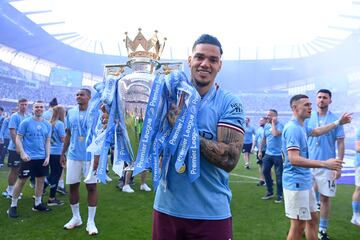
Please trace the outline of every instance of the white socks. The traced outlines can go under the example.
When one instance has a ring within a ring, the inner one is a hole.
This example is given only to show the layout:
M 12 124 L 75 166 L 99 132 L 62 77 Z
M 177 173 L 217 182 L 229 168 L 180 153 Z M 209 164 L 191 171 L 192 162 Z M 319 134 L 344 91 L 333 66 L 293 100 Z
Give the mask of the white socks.
M 42 197 L 41 196 L 39 197 L 35 196 L 35 206 L 39 206 L 37 205 L 41 204 Z
M 79 203 L 77 203 L 69 206 L 71 206 L 71 208 L 73 216 L 74 217 L 78 219 L 81 219 L 79 208 Z
M 19 198 L 14 198 L 13 196 L 11 203 L 11 207 L 17 207 L 18 199 Z
M 94 207 L 90 207 L 89 205 L 88 210 L 88 218 L 87 222 L 90 223 L 94 223 L 94 220 L 96 212 L 96 206 Z
M 80 208 L 79 203 L 71 205 L 70 204 L 72 212 L 74 218 L 81 219 L 80 212 Z M 96 213 L 96 206 L 94 207 L 90 207 L 89 205 L 88 210 L 88 223 L 94 223 L 94 221 Z
M 14 186 L 8 186 L 6 191 L 7 191 L 8 194 L 11 195 L 13 194 L 13 190 Z
M 64 180 L 59 180 L 58 185 L 58 187 L 63 188 L 64 188 Z

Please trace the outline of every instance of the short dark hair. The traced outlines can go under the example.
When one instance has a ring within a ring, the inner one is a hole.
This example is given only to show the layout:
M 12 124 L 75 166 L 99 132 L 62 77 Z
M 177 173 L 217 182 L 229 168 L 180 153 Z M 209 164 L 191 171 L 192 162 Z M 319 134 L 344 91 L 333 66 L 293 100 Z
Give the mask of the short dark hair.
M 4 111 L 4 108 L 2 107 L 0 107 L 0 111 Z
M 318 90 L 317 94 L 322 93 L 328 94 L 330 97 L 331 99 L 332 95 L 332 94 L 330 90 L 326 89 L 321 89 L 319 90 Z
M 88 96 L 91 97 L 91 91 L 89 89 L 85 88 L 81 88 L 78 90 L 82 91 L 85 91 Z
M 302 94 L 296 94 L 298 95 L 293 95 L 295 96 L 291 97 L 290 102 L 290 107 L 292 107 L 293 103 L 303 98 L 310 98 L 306 95 Z
M 56 97 L 54 98 L 49 102 L 49 106 L 52 107 L 54 107 L 58 105 L 57 98 Z
M 274 109 L 270 109 L 268 110 L 276 114 L 277 117 L 278 113 L 277 110 Z
M 211 44 L 216 46 L 219 47 L 220 53 L 222 56 L 223 52 L 222 47 L 220 41 L 215 37 L 208 34 L 202 34 L 194 43 L 192 49 L 193 51 L 197 45 L 200 44 Z
M 18 100 L 18 103 L 27 102 L 29 101 L 25 98 L 22 98 Z

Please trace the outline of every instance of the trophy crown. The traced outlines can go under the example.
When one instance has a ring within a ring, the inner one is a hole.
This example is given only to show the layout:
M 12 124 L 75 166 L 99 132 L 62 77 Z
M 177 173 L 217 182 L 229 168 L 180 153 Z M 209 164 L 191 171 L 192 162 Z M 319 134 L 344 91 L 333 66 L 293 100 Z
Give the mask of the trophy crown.
M 153 36 L 148 40 L 145 38 L 141 31 L 143 29 L 139 28 L 138 31 L 139 31 L 134 40 L 131 40 L 128 36 L 128 32 L 125 32 L 126 39 L 125 37 L 124 41 L 127 49 L 129 59 L 130 58 L 138 58 L 136 57 L 149 58 L 155 60 L 159 60 L 165 46 L 166 37 L 161 44 L 157 36 L 158 31 L 156 29 L 154 32 Z

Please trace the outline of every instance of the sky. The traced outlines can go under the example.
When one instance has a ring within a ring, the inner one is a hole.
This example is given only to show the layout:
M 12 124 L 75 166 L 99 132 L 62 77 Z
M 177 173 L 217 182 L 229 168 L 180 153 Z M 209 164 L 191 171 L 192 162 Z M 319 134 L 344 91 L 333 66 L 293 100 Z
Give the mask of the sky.
M 161 42 L 166 36 L 167 40 L 162 58 L 169 59 L 185 59 L 189 54 L 194 40 L 203 33 L 208 33 L 217 37 L 223 45 L 224 52 L 223 59 L 230 60 L 294 58 L 319 53 L 337 45 L 342 40 L 347 38 L 352 32 L 347 30 L 360 27 L 360 5 L 356 1 L 346 0 L 244 0 L 234 1 L 202 0 L 184 0 L 180 1 L 168 0 L 145 0 L 129 1 L 107 0 L 28 0 L 10 2 L 14 7 L 23 12 L 34 22 L 42 25 L 43 29 L 65 43 L 90 52 L 126 56 L 127 52 L 123 41 L 125 37 L 124 33 L 128 32 L 130 38 L 134 38 L 140 27 L 145 36 L 150 38 L 156 29 Z

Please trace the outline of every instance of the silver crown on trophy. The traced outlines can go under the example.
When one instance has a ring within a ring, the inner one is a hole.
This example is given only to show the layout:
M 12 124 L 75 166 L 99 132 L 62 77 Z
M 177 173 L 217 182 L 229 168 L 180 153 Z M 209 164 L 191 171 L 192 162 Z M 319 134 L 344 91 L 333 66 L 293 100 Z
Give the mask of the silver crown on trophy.
M 157 61 L 159 60 L 165 46 L 166 37 L 162 43 L 161 43 L 157 36 L 158 31 L 155 30 L 153 35 L 150 39 L 146 39 L 142 33 L 140 28 L 137 30 L 139 31 L 134 40 L 132 40 L 128 37 L 128 33 L 126 31 L 125 33 L 126 37 L 124 40 L 127 50 L 129 59 L 138 58 L 148 58 Z

